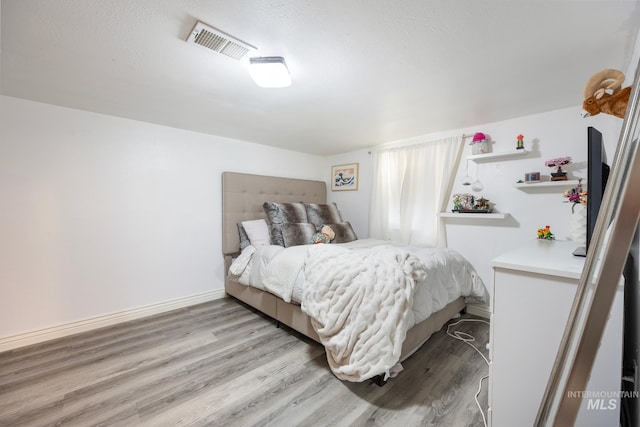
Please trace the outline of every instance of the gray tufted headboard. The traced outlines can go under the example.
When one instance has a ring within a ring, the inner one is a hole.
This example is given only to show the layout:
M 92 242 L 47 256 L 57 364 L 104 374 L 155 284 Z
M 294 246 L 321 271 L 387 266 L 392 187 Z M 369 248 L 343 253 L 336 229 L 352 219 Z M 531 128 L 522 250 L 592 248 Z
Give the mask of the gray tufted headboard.
M 222 247 L 224 255 L 230 255 L 239 252 L 239 237 L 237 227 L 237 223 L 248 220 L 267 218 L 262 206 L 265 201 L 288 203 L 293 202 L 326 203 L 326 183 L 322 181 L 317 181 L 228 172 L 222 172 Z

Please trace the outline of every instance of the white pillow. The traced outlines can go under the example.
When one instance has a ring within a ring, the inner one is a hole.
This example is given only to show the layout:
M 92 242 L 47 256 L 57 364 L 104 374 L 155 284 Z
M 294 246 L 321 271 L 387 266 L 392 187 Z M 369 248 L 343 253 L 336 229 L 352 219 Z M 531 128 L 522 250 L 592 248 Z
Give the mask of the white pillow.
M 251 243 L 251 245 L 257 248 L 258 247 L 271 244 L 270 239 L 269 229 L 267 224 L 264 219 L 258 219 L 260 220 L 243 221 L 242 225 Z

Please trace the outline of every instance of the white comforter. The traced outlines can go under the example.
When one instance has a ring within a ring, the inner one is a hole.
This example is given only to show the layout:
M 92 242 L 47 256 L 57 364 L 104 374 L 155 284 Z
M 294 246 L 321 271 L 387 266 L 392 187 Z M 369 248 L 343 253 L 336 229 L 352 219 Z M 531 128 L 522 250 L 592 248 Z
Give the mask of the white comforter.
M 379 374 L 388 372 L 399 360 L 402 345 L 408 329 L 461 296 L 478 301 L 486 301 L 487 291 L 471 265 L 456 251 L 391 245 L 385 241 L 365 239 L 345 244 L 294 246 L 286 249 L 278 246 L 248 247 L 231 266 L 230 273 L 238 276 L 241 283 L 271 292 L 288 302 L 293 300 L 301 303 L 302 309 L 311 317 L 313 326 L 325 347 L 330 367 L 338 378 L 353 381 L 361 381 Z

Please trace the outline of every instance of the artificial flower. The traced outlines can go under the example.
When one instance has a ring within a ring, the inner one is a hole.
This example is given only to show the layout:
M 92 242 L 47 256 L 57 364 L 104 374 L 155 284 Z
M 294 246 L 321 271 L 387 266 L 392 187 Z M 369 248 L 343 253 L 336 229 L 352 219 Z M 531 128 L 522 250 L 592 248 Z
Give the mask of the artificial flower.
M 559 167 L 567 164 L 571 162 L 572 158 L 568 156 L 564 156 L 566 157 L 560 157 L 553 159 L 552 159 L 545 161 L 545 166 L 552 167 Z
M 555 237 L 551 231 L 549 225 L 547 225 L 543 228 L 539 228 L 537 232 L 537 235 L 538 239 L 545 240 L 553 240 L 556 238 Z
M 581 204 L 586 205 L 587 203 L 588 195 L 587 191 L 584 191 L 581 182 L 583 180 L 579 180 L 578 185 L 574 188 L 568 189 L 563 193 L 563 197 L 567 198 L 568 202 L 572 203 L 572 213 L 574 210 L 576 204 Z

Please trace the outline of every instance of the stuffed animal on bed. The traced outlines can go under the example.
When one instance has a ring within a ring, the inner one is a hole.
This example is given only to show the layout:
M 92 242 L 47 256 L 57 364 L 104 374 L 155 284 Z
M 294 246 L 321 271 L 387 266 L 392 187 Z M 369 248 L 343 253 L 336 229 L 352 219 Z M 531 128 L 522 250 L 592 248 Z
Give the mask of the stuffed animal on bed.
M 315 244 L 322 243 L 330 243 L 335 237 L 335 233 L 330 226 L 326 225 L 322 227 L 321 232 L 313 234 L 311 239 L 311 243 Z

